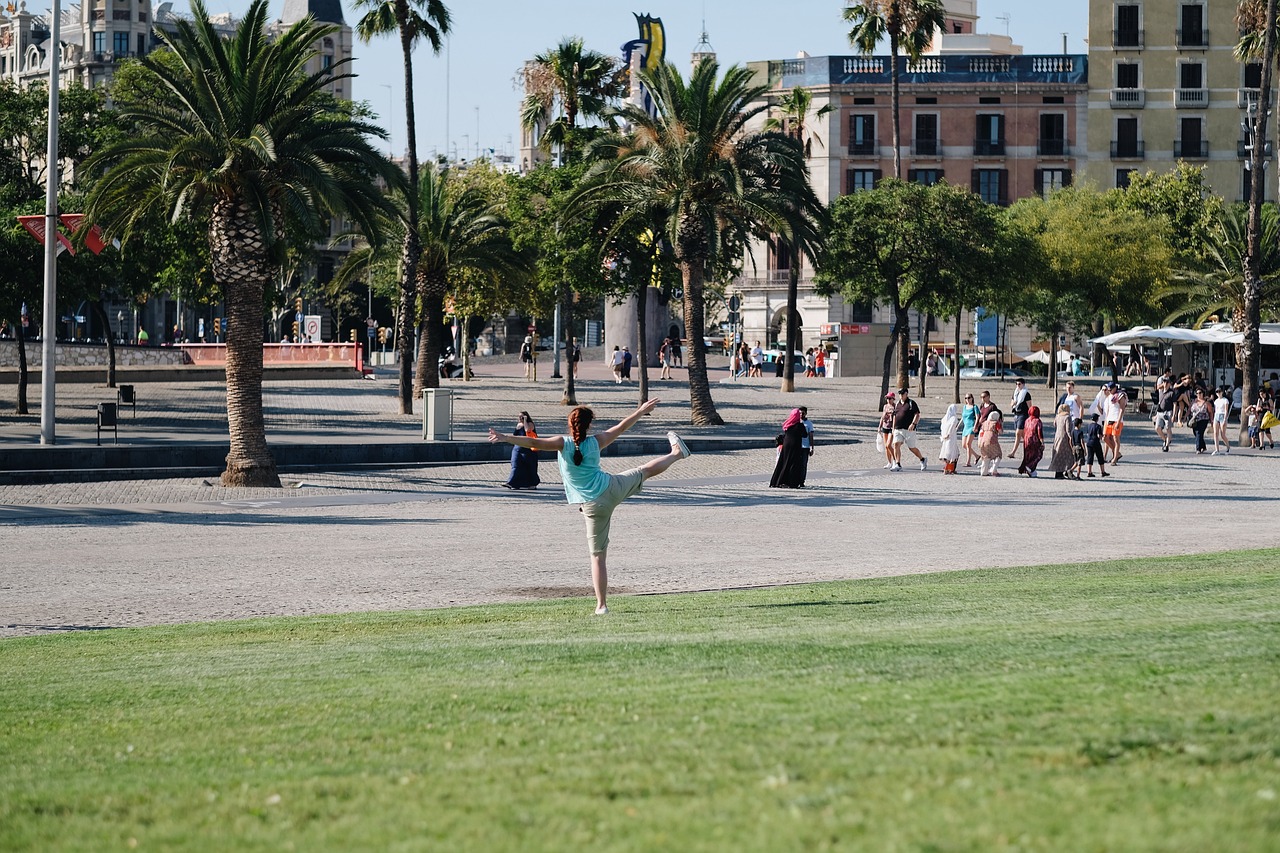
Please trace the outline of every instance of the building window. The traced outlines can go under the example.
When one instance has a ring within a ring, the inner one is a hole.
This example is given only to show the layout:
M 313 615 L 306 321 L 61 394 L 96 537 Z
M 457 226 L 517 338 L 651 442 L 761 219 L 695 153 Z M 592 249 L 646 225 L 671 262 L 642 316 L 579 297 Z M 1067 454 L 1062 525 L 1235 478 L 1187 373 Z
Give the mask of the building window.
M 872 114 L 856 114 L 849 117 L 849 153 L 853 155 L 866 156 L 873 156 L 877 154 L 876 127 L 876 116 Z
M 322 70 L 327 71 L 331 69 L 335 60 L 332 55 L 325 54 L 321 56 L 321 66 Z
M 972 176 L 972 189 L 984 201 L 990 204 L 1001 205 L 1008 205 L 1008 171 L 1004 169 L 975 169 Z
M 1261 63 L 1248 63 L 1244 65 L 1243 75 L 1243 84 L 1244 88 L 1255 89 L 1260 89 L 1262 84 L 1262 68 Z
M 1070 186 L 1072 181 L 1072 171 L 1068 169 L 1037 169 L 1035 173 L 1035 192 L 1045 198 L 1054 191 Z
M 1198 117 L 1180 119 L 1180 139 L 1175 141 L 1175 158 L 1186 159 L 1206 159 L 1208 155 L 1208 144 L 1204 136 L 1203 119 Z
M 1208 46 L 1208 34 L 1204 24 L 1204 6 L 1199 3 L 1181 5 L 1180 14 L 1180 27 L 1177 34 L 1177 42 L 1180 47 L 1191 48 L 1204 48 Z
M 129 32 L 115 32 L 113 35 L 113 52 L 118 59 L 128 55 L 129 49 Z
M 1141 159 L 1144 155 L 1144 143 L 1138 138 L 1138 119 L 1133 117 L 1116 118 L 1116 136 L 1112 144 L 1112 158 Z
M 1124 62 L 1116 64 L 1116 88 L 1131 90 L 1140 88 L 1139 83 L 1139 67 L 1138 63 L 1132 62 Z
M 141 56 L 146 55 L 146 34 L 137 34 L 137 38 L 136 42 L 137 46 L 136 55 Z
M 928 169 L 912 169 L 908 170 L 908 181 L 926 186 L 932 186 L 939 183 L 942 179 L 944 175 L 943 170 L 934 168 Z
M 1128 168 L 1116 169 L 1116 187 L 1120 189 L 1127 189 L 1130 184 L 1130 176 L 1138 170 Z
M 92 52 L 98 54 L 106 52 L 106 32 L 96 31 L 92 33 Z
M 850 194 L 873 189 L 881 176 L 881 171 L 877 169 L 848 169 L 847 174 L 847 187 L 846 192 Z
M 1199 89 L 1203 88 L 1204 74 L 1204 67 L 1203 63 L 1197 62 L 1186 62 L 1179 65 L 1179 88 L 1186 89 Z
M 1066 156 L 1067 148 L 1065 136 L 1065 115 L 1060 113 L 1047 113 L 1040 116 L 1038 151 L 1040 156 L 1055 157 Z
M 1140 6 L 1133 4 L 1124 4 L 1116 6 L 1116 28 L 1114 32 L 1113 47 L 1120 48 L 1141 48 L 1143 44 L 1143 35 L 1140 23 Z
M 986 114 L 978 113 L 976 119 L 975 156 L 1003 156 L 1005 152 L 1004 119 L 1003 114 Z
M 933 113 L 919 114 L 914 115 L 913 149 L 916 156 L 931 157 L 941 155 L 938 135 L 938 115 Z

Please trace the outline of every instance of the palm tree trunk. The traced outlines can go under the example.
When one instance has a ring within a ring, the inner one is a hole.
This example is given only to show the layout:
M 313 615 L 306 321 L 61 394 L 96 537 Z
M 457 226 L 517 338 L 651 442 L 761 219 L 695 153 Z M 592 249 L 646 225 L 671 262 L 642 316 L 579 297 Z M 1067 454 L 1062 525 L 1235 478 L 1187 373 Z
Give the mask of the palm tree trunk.
M 890 30 L 891 87 L 892 138 L 893 148 L 893 160 L 894 178 L 902 179 L 900 143 L 900 78 L 897 60 L 899 51 L 899 40 L 897 31 Z
M 224 486 L 280 487 L 280 482 L 274 461 L 266 442 L 262 395 L 263 361 L 264 292 L 269 283 L 275 280 L 275 272 L 268 255 L 267 242 L 257 225 L 251 205 L 234 199 L 221 199 L 214 203 L 209 229 L 213 277 L 224 293 L 228 323 L 226 338 L 226 383 L 229 450 L 221 480 Z
M 647 321 L 648 280 L 647 279 L 638 286 L 636 295 L 637 315 L 637 355 L 639 370 L 639 402 L 644 404 L 649 398 L 649 393 Z
M 424 388 L 436 388 L 440 387 L 439 360 L 442 352 L 441 341 L 441 333 L 444 317 L 443 295 L 445 282 L 441 281 L 422 285 L 420 289 L 422 316 L 419 338 L 418 365 L 414 386 L 414 397 L 420 397 Z
M 796 322 L 798 311 L 799 252 L 797 246 L 792 245 L 788 282 L 787 311 L 787 328 L 784 357 L 783 377 L 779 391 L 786 393 L 795 392 L 794 374 L 794 359 L 792 354 L 797 347 Z
M 573 289 L 564 285 L 562 292 L 562 318 L 561 329 L 564 340 L 567 365 L 564 380 L 564 388 L 561 403 L 566 406 L 577 406 L 574 371 L 575 367 L 574 356 L 572 346 L 574 322 L 573 315 Z
M 1242 407 L 1254 404 L 1257 398 L 1257 382 L 1260 363 L 1260 307 L 1263 289 L 1262 272 L 1262 238 L 1261 211 L 1265 198 L 1265 157 L 1268 118 L 1272 108 L 1271 91 L 1276 55 L 1277 0 L 1267 0 L 1262 67 L 1261 94 L 1252 135 L 1255 141 L 1250 159 L 1251 190 L 1248 211 L 1244 273 L 1242 341 L 1237 347 L 1237 364 L 1242 374 Z
M 460 318 L 462 332 L 461 339 L 462 348 L 461 361 L 463 368 L 462 378 L 464 382 L 469 382 L 472 378 L 470 363 L 470 350 L 471 350 L 469 333 L 470 323 L 470 316 L 469 314 Z
M 416 143 L 416 130 L 412 59 L 413 33 L 409 24 L 409 8 L 406 0 L 395 0 L 394 12 L 402 49 L 405 96 L 406 135 L 409 182 L 406 202 L 407 212 L 406 235 L 403 248 L 400 312 L 397 328 L 397 349 L 399 353 L 399 378 L 400 414 L 413 414 L 412 375 L 412 338 L 408 333 L 414 326 L 417 267 L 421 249 L 419 235 L 419 167 Z
M 706 359 L 704 312 L 704 292 L 705 258 L 694 258 L 679 261 L 684 289 L 684 310 L 685 330 L 688 340 L 688 374 L 690 391 L 691 423 L 695 425 L 722 425 L 724 421 L 717 411 L 710 393 Z

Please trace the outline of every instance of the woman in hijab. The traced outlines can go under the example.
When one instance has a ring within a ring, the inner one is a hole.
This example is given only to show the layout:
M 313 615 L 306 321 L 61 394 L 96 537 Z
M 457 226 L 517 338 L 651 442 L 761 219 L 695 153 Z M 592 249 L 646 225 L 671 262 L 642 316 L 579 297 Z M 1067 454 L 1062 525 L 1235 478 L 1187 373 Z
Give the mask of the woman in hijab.
M 941 446 L 939 454 L 939 458 L 942 464 L 944 474 L 955 474 L 960 452 L 960 437 L 963 427 L 959 404 L 953 403 L 948 408 L 941 422 Z
M 808 433 L 804 423 L 804 415 L 799 408 L 792 410 L 782 427 L 782 443 L 773 474 L 770 481 L 770 487 L 793 488 L 803 488 L 807 471 L 807 456 L 810 451 L 803 446 Z
M 992 411 L 982 423 L 980 429 L 978 443 L 978 450 L 980 457 L 980 476 L 999 476 L 998 467 L 1002 452 L 999 442 L 999 436 L 1001 429 L 1001 419 L 999 411 Z
M 1028 413 L 1023 425 L 1023 458 L 1018 470 L 1020 474 L 1024 473 L 1033 478 L 1037 477 L 1036 469 L 1043 456 L 1043 429 L 1039 407 L 1033 405 L 1028 408 Z
M 535 489 L 540 483 L 538 472 L 538 456 L 535 449 L 514 445 L 511 456 L 511 465 L 509 479 L 504 485 L 507 489 Z M 537 438 L 533 419 L 527 412 L 523 411 L 519 413 L 518 423 L 513 433 L 516 436 Z
M 1054 473 L 1055 479 L 1067 479 L 1071 478 L 1069 473 L 1075 468 L 1075 455 L 1072 437 L 1073 430 L 1070 405 L 1064 404 L 1058 407 L 1054 426 L 1055 430 L 1050 468 Z

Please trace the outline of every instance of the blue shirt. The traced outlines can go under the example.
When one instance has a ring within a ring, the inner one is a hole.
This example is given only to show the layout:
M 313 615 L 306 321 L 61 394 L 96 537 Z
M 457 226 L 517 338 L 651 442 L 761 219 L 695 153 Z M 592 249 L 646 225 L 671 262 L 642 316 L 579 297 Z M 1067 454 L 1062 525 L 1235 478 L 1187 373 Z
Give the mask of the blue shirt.
M 598 441 L 595 436 L 589 436 L 582 442 L 581 449 L 583 459 L 580 465 L 574 463 L 573 458 L 575 444 L 570 436 L 564 436 L 564 445 L 558 453 L 558 462 L 568 503 L 573 504 L 587 503 L 600 497 L 608 487 L 610 482 L 609 475 L 600 468 L 600 449 Z

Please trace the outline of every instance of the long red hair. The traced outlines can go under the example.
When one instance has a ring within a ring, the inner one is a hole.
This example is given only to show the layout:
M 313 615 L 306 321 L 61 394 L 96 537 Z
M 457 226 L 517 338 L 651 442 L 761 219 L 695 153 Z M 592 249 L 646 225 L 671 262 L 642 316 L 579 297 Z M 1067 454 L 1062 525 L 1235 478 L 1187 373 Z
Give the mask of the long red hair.
M 576 465 L 580 465 L 584 459 L 581 450 L 581 444 L 586 439 L 588 430 L 594 418 L 594 412 L 589 408 L 582 405 L 573 409 L 568 416 L 568 423 L 570 431 L 570 436 L 575 445 L 573 460 Z

